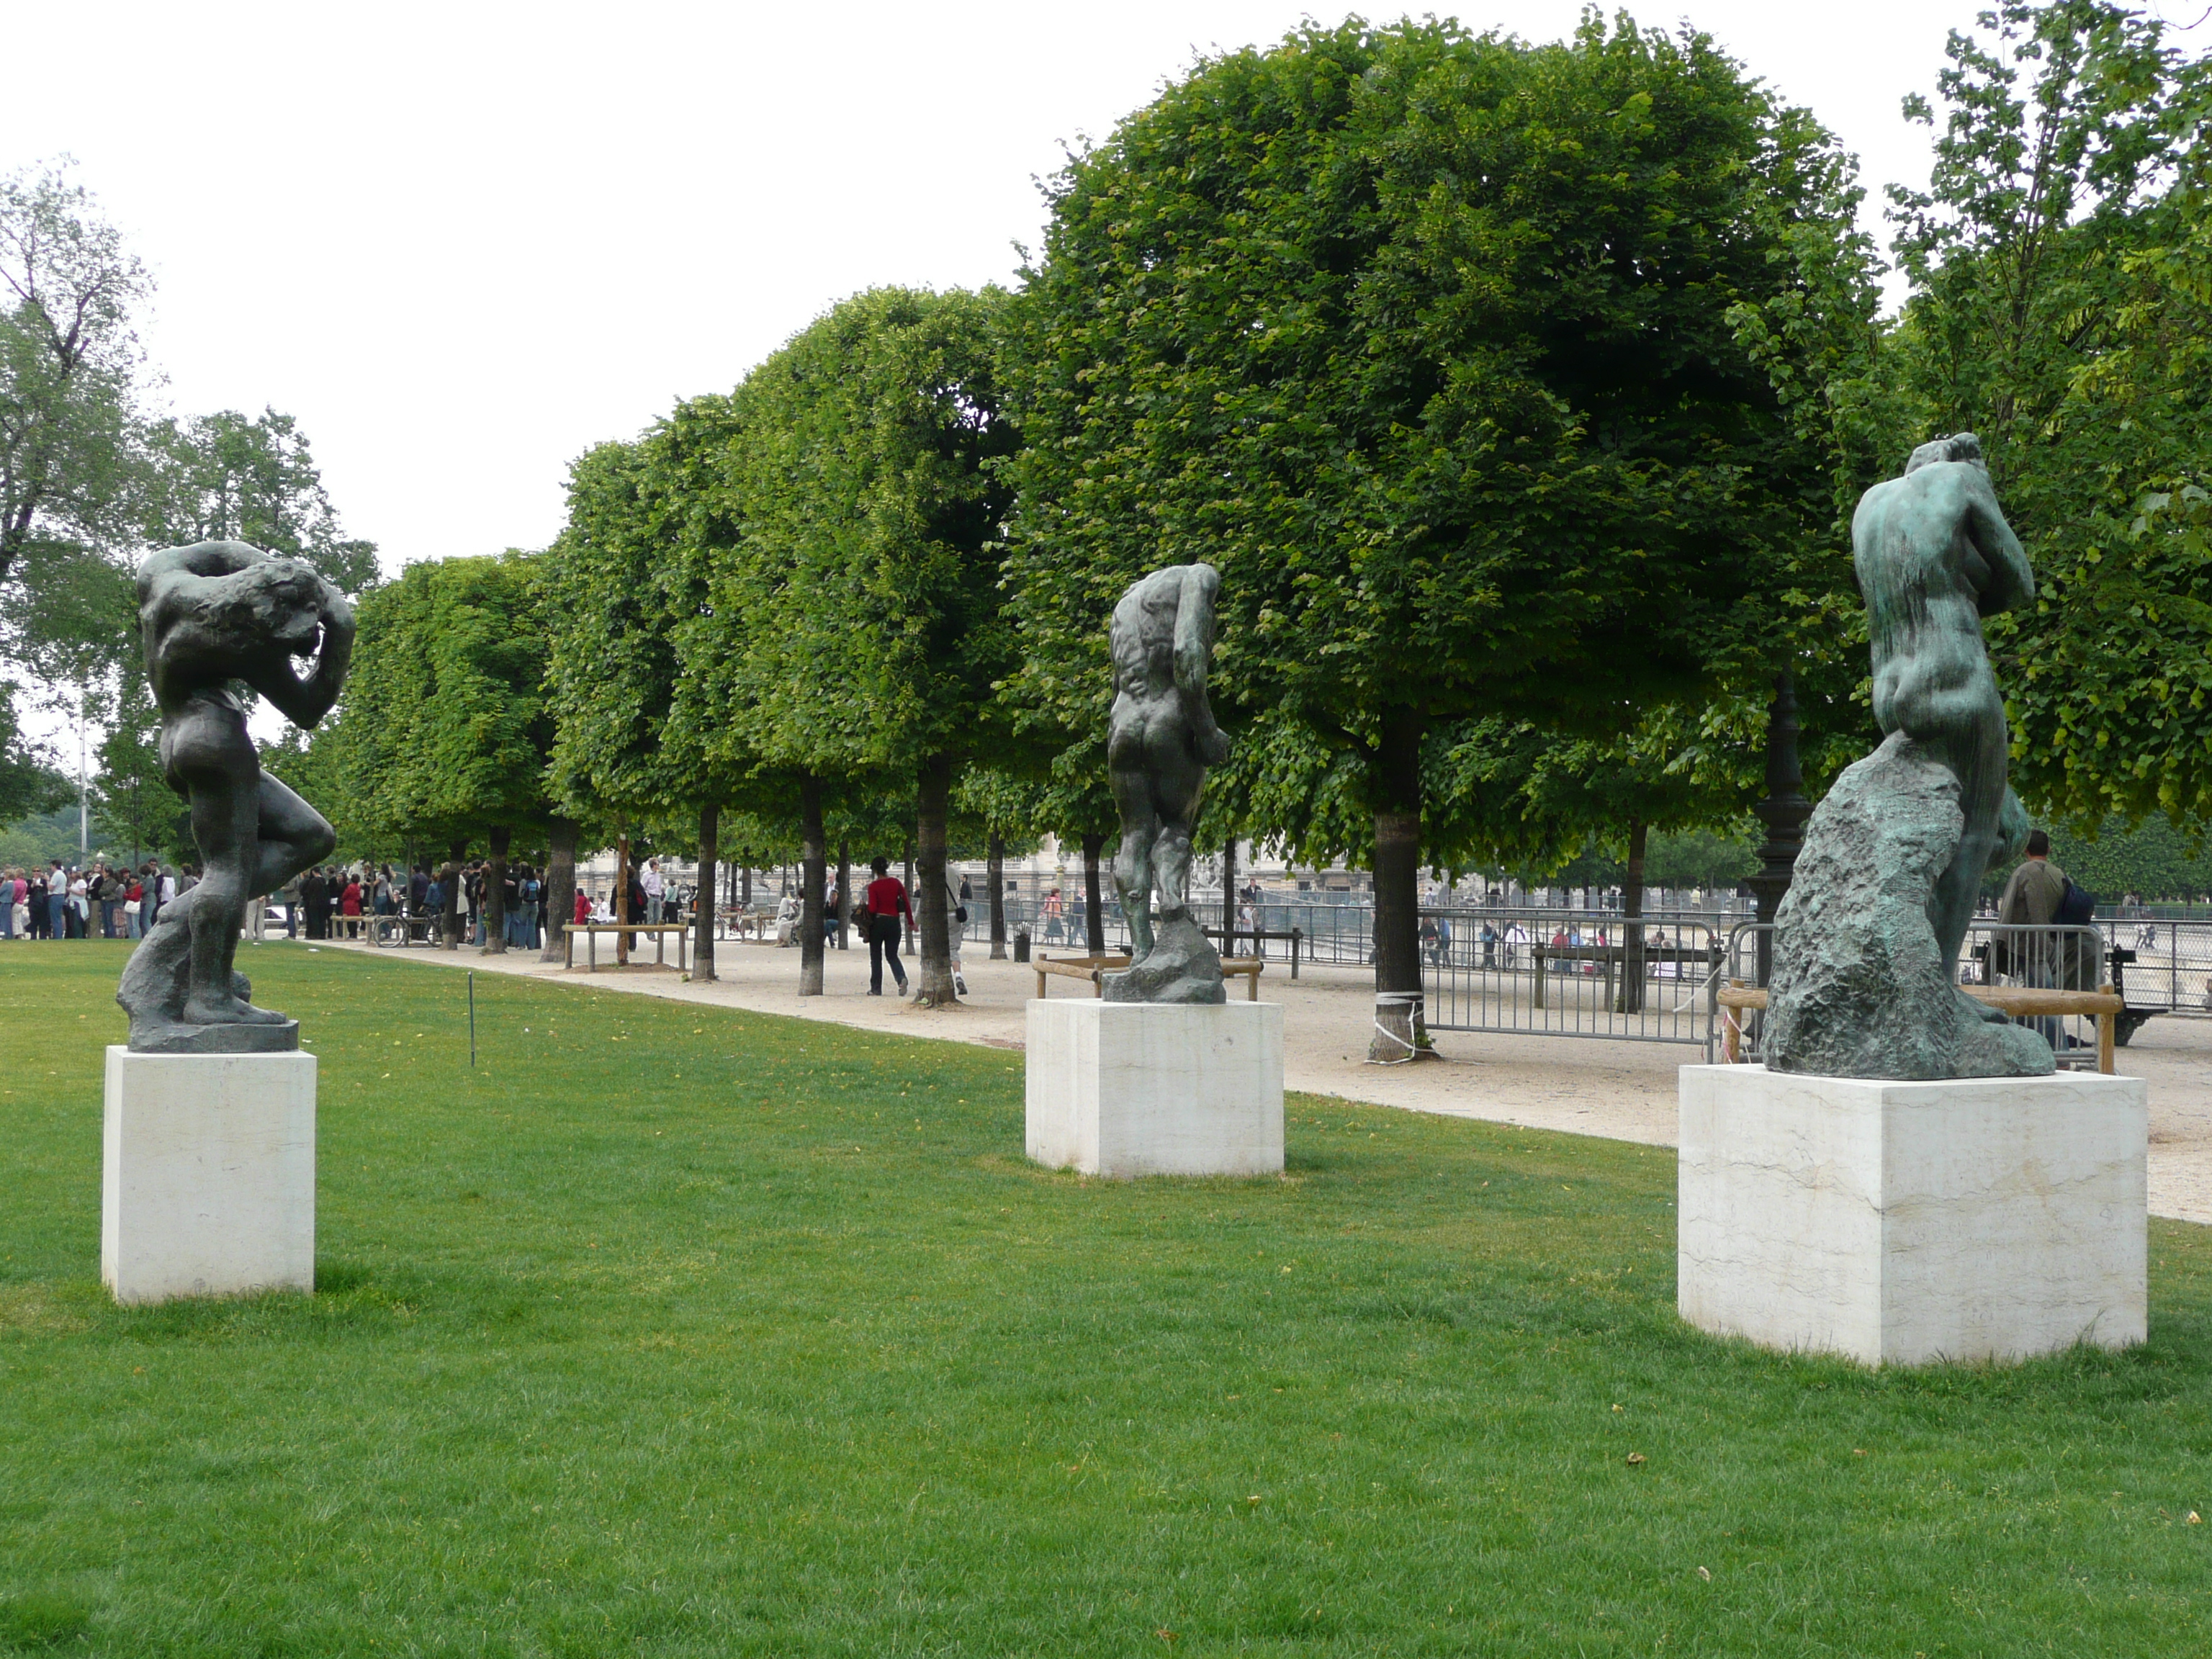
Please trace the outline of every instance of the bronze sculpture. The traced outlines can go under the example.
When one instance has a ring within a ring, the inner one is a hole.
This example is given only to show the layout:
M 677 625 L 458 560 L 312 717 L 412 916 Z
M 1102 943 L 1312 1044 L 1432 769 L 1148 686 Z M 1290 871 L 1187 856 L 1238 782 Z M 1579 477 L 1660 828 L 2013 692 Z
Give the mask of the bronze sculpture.
M 1158 570 L 1131 585 L 1112 613 L 1109 639 L 1116 694 L 1109 717 L 1107 764 L 1123 830 L 1112 874 L 1132 937 L 1132 966 L 1103 978 L 1102 994 L 1109 1001 L 1215 1004 L 1225 1001 L 1219 957 L 1190 912 L 1189 897 L 1191 840 L 1208 768 L 1228 758 L 1229 742 L 1215 723 L 1206 691 L 1219 575 L 1211 565 L 1196 563 Z M 1151 897 L 1156 886 L 1160 898 L 1156 930 Z
M 1981 619 L 2032 602 L 2035 586 L 2025 552 L 2002 515 L 1973 434 L 1959 434 L 1918 447 L 1901 477 L 1871 487 L 1853 517 L 1854 566 L 1870 620 L 1875 714 L 1887 738 L 1877 751 L 1844 771 L 1812 816 L 1790 892 L 1777 914 L 1771 1010 L 1762 1044 L 1768 1066 L 1778 1070 L 1856 1077 L 1928 1078 L 2040 1074 L 2054 1068 L 2051 1051 L 2039 1036 L 1965 994 L 1956 982 L 1956 961 L 1988 868 L 2017 852 L 2028 828 L 2025 811 L 2006 783 L 2008 733 L 2002 702 L 1983 641 Z
M 202 878 L 163 911 L 125 969 L 117 999 L 131 1015 L 130 1048 L 140 1052 L 222 1053 L 286 1051 L 298 1047 L 298 1025 L 280 1013 L 254 1006 L 233 962 L 249 899 L 268 894 L 332 852 L 336 834 L 320 814 L 279 781 L 263 773 L 234 682 L 243 682 L 301 727 L 313 727 L 335 703 L 350 660 L 356 621 L 345 596 L 303 562 L 268 555 L 243 543 L 215 541 L 167 550 L 148 557 L 137 573 L 137 594 L 147 672 L 163 720 L 160 753 L 169 784 L 189 799 Z M 304 677 L 294 659 L 314 659 Z

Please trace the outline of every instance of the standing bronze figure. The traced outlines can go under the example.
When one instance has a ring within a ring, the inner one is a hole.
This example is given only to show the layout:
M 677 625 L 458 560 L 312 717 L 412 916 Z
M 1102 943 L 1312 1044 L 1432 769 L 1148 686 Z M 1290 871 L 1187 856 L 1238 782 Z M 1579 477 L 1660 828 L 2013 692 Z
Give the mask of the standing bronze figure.
M 258 692 L 301 728 L 314 726 L 335 703 L 349 664 L 355 633 L 353 611 L 343 594 L 307 565 L 234 542 L 208 542 L 155 553 L 139 568 L 137 593 L 147 672 L 162 720 L 160 754 L 169 784 L 187 798 L 203 867 L 199 881 L 166 908 L 125 968 L 117 999 L 131 1015 L 130 1048 L 141 1052 L 271 1052 L 296 1048 L 299 1028 L 283 1014 L 253 1006 L 234 961 L 249 900 L 274 890 L 332 852 L 336 834 L 319 812 L 261 768 L 234 682 Z M 313 667 L 302 675 L 295 660 L 309 659 Z
M 1982 619 L 2033 602 L 2035 585 L 2026 553 L 2002 513 L 1974 434 L 1959 434 L 1918 447 L 1900 477 L 1869 488 L 1853 517 L 1854 568 L 1869 611 L 1875 714 L 1887 738 L 1875 752 L 1844 771 L 1813 814 L 1790 890 L 1776 915 L 1771 1009 L 1761 1044 L 1773 1070 L 1846 1077 L 1921 1079 L 2045 1073 L 2055 1063 L 2043 1039 L 1966 994 L 1957 982 L 1957 958 L 1987 869 L 2017 852 L 2028 828 L 2025 811 L 2006 782 L 2008 735 L 2002 701 L 1983 641 Z
M 1108 764 L 1123 830 L 1112 874 L 1132 937 L 1131 969 L 1105 976 L 1102 988 L 1105 1000 L 1167 1003 L 1218 1003 L 1225 1001 L 1218 956 L 1190 913 L 1191 840 L 1208 768 L 1228 758 L 1229 743 L 1214 721 L 1206 690 L 1219 574 L 1211 565 L 1197 563 L 1159 569 L 1130 586 L 1115 606 L 1109 633 L 1116 694 L 1109 718 Z M 1158 887 L 1157 930 L 1151 896 Z

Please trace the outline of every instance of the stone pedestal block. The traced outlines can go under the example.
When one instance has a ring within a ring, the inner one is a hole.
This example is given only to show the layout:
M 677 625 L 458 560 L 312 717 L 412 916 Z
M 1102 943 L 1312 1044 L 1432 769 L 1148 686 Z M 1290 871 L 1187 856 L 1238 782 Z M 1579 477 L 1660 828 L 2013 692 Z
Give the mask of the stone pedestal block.
M 1126 1004 L 1073 998 L 1031 1000 L 1027 1009 L 1026 1146 L 1029 1157 L 1042 1164 L 1109 1176 L 1252 1175 L 1279 1172 L 1284 1162 L 1282 1005 L 1245 1002 L 1206 1005 Z
M 312 1054 L 140 1054 L 118 1045 L 106 1048 L 101 1276 L 119 1303 L 137 1304 L 281 1289 L 313 1290 L 314 1268 L 316 1058 Z
M 1870 1364 L 2024 1358 L 2083 1342 L 2117 1349 L 2146 1335 L 2147 1093 L 2143 1080 L 2083 1073 L 1929 1081 L 1864 1080 L 1770 1073 L 1759 1066 L 1688 1066 L 1680 1072 L 1678 1308 L 1691 1324 L 1777 1348 L 1832 1351 Z

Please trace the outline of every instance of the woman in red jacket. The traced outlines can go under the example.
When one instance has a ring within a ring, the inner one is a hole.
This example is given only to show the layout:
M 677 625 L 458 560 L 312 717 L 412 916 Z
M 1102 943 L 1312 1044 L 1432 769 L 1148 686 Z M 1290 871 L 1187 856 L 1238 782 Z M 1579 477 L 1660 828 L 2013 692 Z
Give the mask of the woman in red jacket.
M 879 855 L 871 862 L 874 878 L 866 888 L 864 897 L 867 917 L 871 960 L 871 995 L 880 995 L 885 956 L 902 996 L 907 993 L 908 981 L 897 953 L 902 934 L 901 916 L 911 922 L 914 915 L 903 883 L 888 874 L 888 860 Z

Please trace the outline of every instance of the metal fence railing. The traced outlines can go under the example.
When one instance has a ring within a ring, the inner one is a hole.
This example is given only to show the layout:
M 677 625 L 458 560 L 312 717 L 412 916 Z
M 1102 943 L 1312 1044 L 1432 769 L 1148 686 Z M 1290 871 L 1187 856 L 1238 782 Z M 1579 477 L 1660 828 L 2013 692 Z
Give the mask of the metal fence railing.
M 1613 914 L 1483 908 L 1421 910 L 1425 1024 L 1432 1029 L 1702 1044 L 1707 1041 L 1710 1007 L 1723 950 L 1713 916 L 1663 913 L 1630 922 Z
M 1978 917 L 1970 928 L 1956 969 L 1961 987 L 1998 987 L 2092 991 L 2110 981 L 2109 945 L 2097 926 L 2074 927 L 2014 926 Z M 2090 1015 L 2021 1017 L 2015 1023 L 2035 1029 L 2049 1042 L 2061 1069 L 2096 1069 L 2099 1052 L 2095 1018 Z M 1771 937 L 1772 925 L 1746 921 L 1732 927 L 1720 953 L 1720 981 L 1733 985 L 1757 984 L 1762 937 Z M 1764 1013 L 1747 1010 L 1739 1017 L 1719 1006 L 1717 987 L 1708 1024 L 1708 1063 L 1720 1060 L 1727 1045 L 1724 1022 L 1735 1022 L 1737 1059 L 1757 1061 Z M 2118 1019 L 2119 1041 L 2134 1030 L 2123 1014 Z

